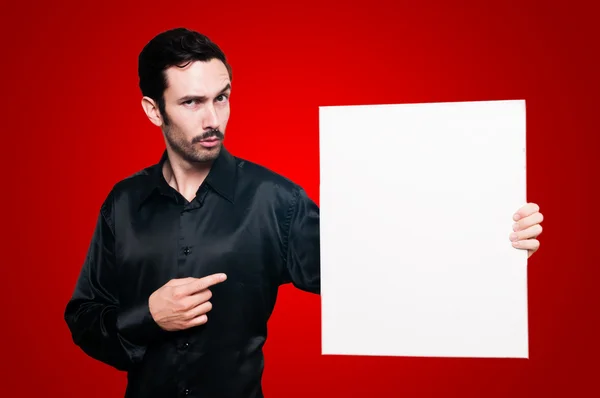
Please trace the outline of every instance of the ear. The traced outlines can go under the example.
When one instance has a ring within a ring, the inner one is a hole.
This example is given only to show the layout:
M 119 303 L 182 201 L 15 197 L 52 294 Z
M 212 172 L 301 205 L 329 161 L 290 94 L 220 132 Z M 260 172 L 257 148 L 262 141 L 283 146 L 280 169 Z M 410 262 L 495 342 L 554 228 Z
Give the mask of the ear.
M 163 121 L 158 108 L 158 104 L 156 104 L 154 100 L 148 97 L 144 96 L 141 101 L 142 107 L 149 120 L 155 125 L 159 127 L 163 125 Z

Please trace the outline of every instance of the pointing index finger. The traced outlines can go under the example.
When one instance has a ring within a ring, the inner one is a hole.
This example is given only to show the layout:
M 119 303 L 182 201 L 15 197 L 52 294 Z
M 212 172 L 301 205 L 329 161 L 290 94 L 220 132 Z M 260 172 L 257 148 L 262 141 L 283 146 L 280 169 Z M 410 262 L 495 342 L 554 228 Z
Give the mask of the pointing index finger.
M 224 281 L 227 279 L 226 274 L 222 273 L 216 273 L 200 278 L 189 278 L 193 280 L 185 284 L 182 284 L 174 287 L 177 296 L 181 297 L 193 295 L 208 288 Z
M 216 274 L 208 275 L 190 284 L 190 286 L 193 290 L 192 293 L 195 293 L 199 291 L 204 290 L 210 287 L 222 282 L 226 280 L 227 278 L 226 274 L 222 273 L 218 273 Z

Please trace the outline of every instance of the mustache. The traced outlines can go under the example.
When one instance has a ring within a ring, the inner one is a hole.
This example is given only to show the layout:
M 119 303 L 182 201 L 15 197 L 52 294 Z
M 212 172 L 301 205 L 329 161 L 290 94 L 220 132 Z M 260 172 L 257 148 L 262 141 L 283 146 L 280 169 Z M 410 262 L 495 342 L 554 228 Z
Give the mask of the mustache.
M 224 135 L 221 131 L 217 129 L 213 129 L 195 137 L 192 140 L 192 144 L 194 144 L 206 139 L 215 137 L 219 139 L 224 139 Z

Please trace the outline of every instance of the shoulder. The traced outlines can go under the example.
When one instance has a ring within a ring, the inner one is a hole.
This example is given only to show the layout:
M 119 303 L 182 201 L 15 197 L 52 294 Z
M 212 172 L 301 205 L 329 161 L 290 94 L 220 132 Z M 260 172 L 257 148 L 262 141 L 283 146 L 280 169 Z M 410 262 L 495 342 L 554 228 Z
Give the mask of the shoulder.
M 247 203 L 259 204 L 260 208 L 264 210 L 267 217 L 274 215 L 282 229 L 283 235 L 287 236 L 293 225 L 300 225 L 299 223 L 311 222 L 315 220 L 318 224 L 319 208 L 316 202 L 310 198 L 305 189 L 299 184 L 288 177 L 257 163 L 236 157 L 237 167 L 237 194 L 246 207 Z
M 298 198 L 306 195 L 302 186 L 288 177 L 269 168 L 258 163 L 241 158 L 235 157 L 237 168 L 237 174 L 239 193 L 243 195 L 246 190 L 254 191 L 256 195 L 260 195 L 264 194 L 264 198 L 288 204 L 298 200 Z
M 157 165 L 153 165 L 142 169 L 135 173 L 122 179 L 114 184 L 112 191 L 115 195 L 129 194 L 141 191 L 145 191 L 152 187 L 152 178 L 156 169 Z
M 102 205 L 102 211 L 106 216 L 114 213 L 116 207 L 125 204 L 134 205 L 139 202 L 150 193 L 151 189 L 155 186 L 153 183 L 153 174 L 156 170 L 157 165 L 153 165 L 142 169 L 133 174 L 126 177 L 116 182 L 109 191 Z

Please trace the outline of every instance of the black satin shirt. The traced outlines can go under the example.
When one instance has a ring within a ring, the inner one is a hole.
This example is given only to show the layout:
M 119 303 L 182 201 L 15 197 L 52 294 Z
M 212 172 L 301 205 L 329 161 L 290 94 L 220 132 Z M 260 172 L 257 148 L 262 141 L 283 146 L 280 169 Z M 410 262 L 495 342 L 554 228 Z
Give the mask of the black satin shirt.
M 262 398 L 263 346 L 267 336 L 267 322 L 274 307 L 279 285 L 290 283 L 307 292 L 320 294 L 319 208 L 299 185 L 259 165 L 237 158 L 223 148 L 193 201 L 189 202 L 166 182 L 161 171 L 166 151 L 159 163 L 115 184 L 101 207 L 92 240 L 72 297 L 66 307 L 65 318 L 74 342 L 89 356 L 127 373 L 126 398 L 150 397 Z M 211 287 L 213 306 L 204 325 L 182 331 L 168 332 L 160 328 L 151 317 L 148 305 L 149 295 L 173 278 L 200 277 L 223 271 L 229 277 L 226 281 Z

